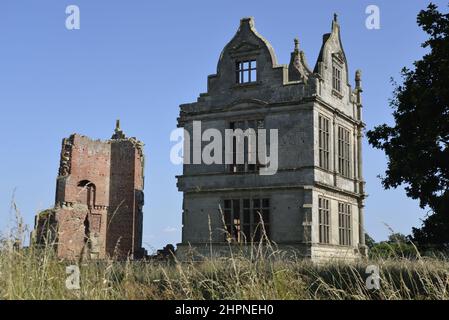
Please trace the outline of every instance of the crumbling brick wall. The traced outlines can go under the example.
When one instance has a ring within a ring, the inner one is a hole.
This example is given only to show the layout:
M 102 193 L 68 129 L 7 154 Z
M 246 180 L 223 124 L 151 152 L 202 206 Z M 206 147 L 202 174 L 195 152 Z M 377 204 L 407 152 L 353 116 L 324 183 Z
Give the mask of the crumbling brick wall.
M 117 123 L 115 132 L 111 139 L 106 141 L 96 140 L 77 134 L 72 135 L 68 138 L 63 139 L 59 172 L 57 180 L 55 205 L 52 223 L 52 228 L 56 229 L 56 244 L 58 257 L 66 259 L 74 259 L 83 258 L 102 259 L 108 256 L 120 259 L 129 258 L 141 258 L 146 254 L 142 246 L 143 216 L 143 167 L 144 163 L 143 144 L 134 138 L 126 138 Z M 38 215 L 36 219 L 35 236 L 35 241 L 42 244 L 45 239 L 41 236 L 46 233 L 49 225 L 48 215 Z

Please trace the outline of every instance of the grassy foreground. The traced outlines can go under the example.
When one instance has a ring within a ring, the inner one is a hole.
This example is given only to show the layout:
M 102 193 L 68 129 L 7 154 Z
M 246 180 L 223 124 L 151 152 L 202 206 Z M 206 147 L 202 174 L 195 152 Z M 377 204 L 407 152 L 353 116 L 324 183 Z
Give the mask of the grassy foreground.
M 70 290 L 66 288 L 66 267 L 70 263 L 58 261 L 51 248 L 38 249 L 34 248 L 18 249 L 14 247 L 13 242 L 3 240 L 0 250 L 0 299 L 449 299 L 449 260 L 421 258 L 412 261 L 398 258 L 386 260 L 366 261 L 355 264 L 332 263 L 317 265 L 298 259 L 285 259 L 280 252 L 274 250 L 268 255 L 256 255 L 251 259 L 238 256 L 220 259 L 207 259 L 202 262 L 120 262 L 112 261 L 80 263 L 80 290 Z M 380 290 L 369 290 L 366 285 L 366 269 L 367 265 L 377 265 L 380 271 Z
M 258 245 L 253 246 L 250 257 L 241 256 L 232 251 L 229 258 L 204 258 L 203 262 L 153 261 L 86 261 L 75 263 L 80 271 L 80 289 L 68 289 L 66 268 L 74 263 L 58 260 L 51 244 L 43 248 L 34 247 L 22 248 L 24 236 L 27 232 L 18 210 L 14 207 L 16 214 L 16 227 L 12 229 L 6 237 L 0 236 L 0 299 L 181 299 L 337 299 L 449 299 L 449 259 L 445 257 L 435 258 L 421 257 L 417 251 L 414 260 L 403 258 L 397 255 L 387 259 L 373 259 L 354 263 L 330 262 L 318 265 L 299 258 L 287 258 L 273 245 L 264 246 Z M 380 289 L 370 289 L 366 286 L 368 275 L 367 266 L 378 268 L 380 279 Z

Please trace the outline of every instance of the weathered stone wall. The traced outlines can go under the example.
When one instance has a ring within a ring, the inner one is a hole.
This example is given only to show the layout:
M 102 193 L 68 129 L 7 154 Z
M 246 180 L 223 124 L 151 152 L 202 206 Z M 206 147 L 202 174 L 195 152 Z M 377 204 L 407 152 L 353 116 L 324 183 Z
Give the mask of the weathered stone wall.
M 208 252 L 208 242 L 223 244 L 224 238 L 218 231 L 222 226 L 217 207 L 230 197 L 243 198 L 263 195 L 270 199 L 270 238 L 280 246 L 299 248 L 305 248 L 303 256 L 318 260 L 336 257 L 353 259 L 359 255 L 359 249 L 364 246 L 363 212 L 364 184 L 361 168 L 361 138 L 364 125 L 361 119 L 361 90 L 360 71 L 356 76 L 356 89 L 352 89 L 349 83 L 348 67 L 340 36 L 340 27 L 335 16 L 332 22 L 331 32 L 323 36 L 323 43 L 313 72 L 307 65 L 304 52 L 299 49 L 299 41 L 295 39 L 295 46 L 289 66 L 278 64 L 273 48 L 255 29 L 253 18 L 243 18 L 235 35 L 220 54 L 216 74 L 208 76 L 208 91 L 200 95 L 196 102 L 182 105 L 178 125 L 188 131 L 192 140 L 192 121 L 202 121 L 202 132 L 212 127 L 222 132 L 230 127 L 230 122 L 248 119 L 263 119 L 266 129 L 279 129 L 279 165 L 276 175 L 264 176 L 250 172 L 230 173 L 225 165 L 186 164 L 183 169 L 183 175 L 178 177 L 178 189 L 184 193 L 183 214 L 183 236 L 179 256 L 191 245 L 203 252 Z M 350 156 L 351 166 L 349 178 L 338 173 L 337 126 L 343 126 L 350 131 Z M 319 244 L 318 196 L 323 196 L 331 200 L 331 242 L 325 245 Z M 319 168 L 319 137 L 318 118 L 321 113 L 330 120 L 330 165 L 328 169 Z M 351 207 L 352 243 L 347 246 L 340 246 L 338 236 L 338 202 L 350 203 Z M 236 63 L 245 59 L 257 61 L 257 82 L 236 83 Z M 341 68 L 341 91 L 336 91 L 333 87 L 333 62 Z
M 198 244 L 209 242 L 218 243 L 225 241 L 225 236 L 222 213 L 223 211 L 223 203 L 225 199 L 235 199 L 270 198 L 271 211 L 269 224 L 271 229 L 270 236 L 273 241 L 279 243 L 299 243 L 303 242 L 303 224 L 304 216 L 303 212 L 304 196 L 305 191 L 300 188 L 295 188 L 282 190 L 276 189 L 257 190 L 253 189 L 216 192 L 205 193 L 201 192 L 194 192 L 185 194 L 184 201 L 183 224 L 183 243 Z

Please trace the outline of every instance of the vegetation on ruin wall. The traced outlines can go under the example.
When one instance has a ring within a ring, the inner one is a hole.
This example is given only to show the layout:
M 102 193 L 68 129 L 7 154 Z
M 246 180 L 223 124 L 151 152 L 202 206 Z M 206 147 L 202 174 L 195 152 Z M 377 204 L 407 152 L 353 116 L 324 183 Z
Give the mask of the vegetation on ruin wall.
M 449 299 L 449 260 L 445 258 L 436 258 L 422 257 L 418 254 L 412 259 L 403 258 L 399 255 L 386 259 L 379 258 L 355 263 L 340 263 L 334 262 L 318 265 L 299 259 L 286 259 L 274 248 L 263 254 L 255 247 L 253 260 L 238 256 L 220 259 L 206 259 L 202 262 L 118 262 L 113 260 L 101 262 L 82 262 L 78 264 L 81 275 L 80 290 L 67 290 L 66 285 L 66 267 L 71 263 L 59 261 L 55 256 L 51 246 L 44 248 L 21 248 L 18 244 L 23 234 L 3 238 L 0 247 L 0 299 Z M 380 270 L 380 290 L 368 290 L 366 286 L 366 269 L 367 265 L 377 265 Z M 21 226 L 15 231 L 22 231 Z

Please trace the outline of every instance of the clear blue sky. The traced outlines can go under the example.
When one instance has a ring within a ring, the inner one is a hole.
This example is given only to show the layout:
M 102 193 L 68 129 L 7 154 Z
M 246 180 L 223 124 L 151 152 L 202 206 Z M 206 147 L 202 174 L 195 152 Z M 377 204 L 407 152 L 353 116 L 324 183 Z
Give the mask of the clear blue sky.
M 177 192 L 175 176 L 183 169 L 170 163 L 169 154 L 172 144 L 168 136 L 175 127 L 179 104 L 195 101 L 199 93 L 205 92 L 207 75 L 215 73 L 219 54 L 238 28 L 240 18 L 254 15 L 257 30 L 272 43 L 280 63 L 288 63 L 294 37 L 298 36 L 310 67 L 314 67 L 324 33 L 329 32 L 333 13 L 338 11 L 344 46 L 351 74 L 359 67 L 363 72 L 364 100 L 364 118 L 368 128 L 392 119 L 388 103 L 392 90 L 389 77 L 397 78 L 400 70 L 422 56 L 425 51 L 419 46 L 425 36 L 416 23 L 416 14 L 427 5 L 427 1 L 345 1 L 341 0 L 315 1 L 167 1 L 39 0 L 1 0 L 0 8 L 0 229 L 5 229 L 11 221 L 10 202 L 15 189 L 15 200 L 27 223 L 32 226 L 36 211 L 53 206 L 61 139 L 75 132 L 95 138 L 109 138 L 112 133 L 115 119 L 120 117 L 125 134 L 137 137 L 146 143 L 146 204 L 144 208 L 144 244 L 149 250 L 180 241 L 182 195 Z M 366 229 L 377 240 L 385 239 L 389 232 L 383 223 L 390 225 L 395 231 L 409 233 L 412 226 L 418 226 L 425 212 L 419 209 L 417 202 L 407 198 L 403 189 L 383 191 L 377 175 L 384 172 L 386 160 L 382 152 L 374 150 L 364 143 L 364 170 L 369 196 L 366 202 Z M 68 31 L 65 27 L 65 7 L 72 4 L 78 5 L 81 11 L 81 30 Z M 381 30 L 365 29 L 365 9 L 370 3 L 380 7 Z M 433 1 L 446 11 L 446 1 Z

